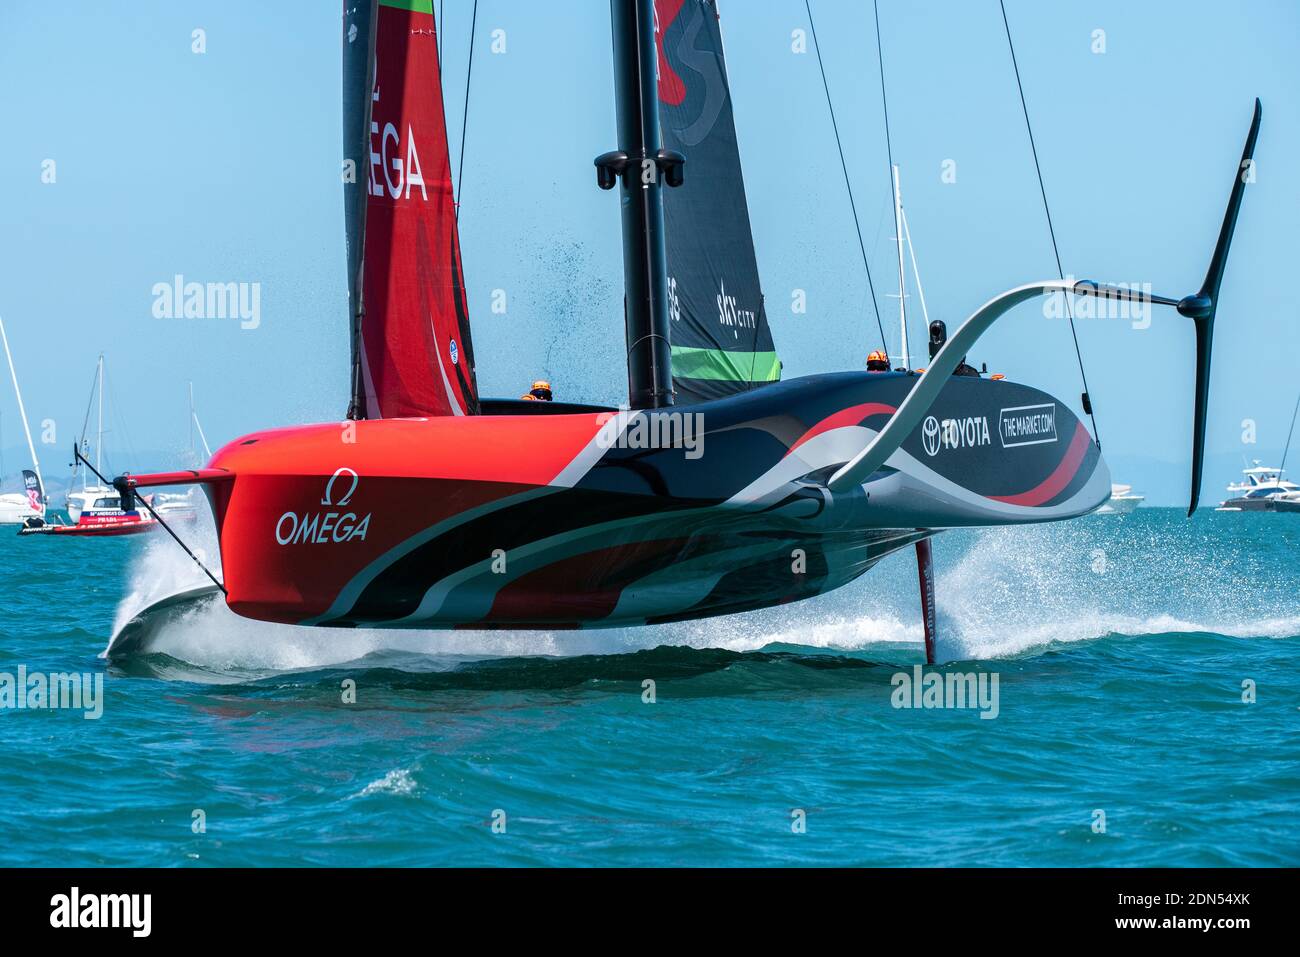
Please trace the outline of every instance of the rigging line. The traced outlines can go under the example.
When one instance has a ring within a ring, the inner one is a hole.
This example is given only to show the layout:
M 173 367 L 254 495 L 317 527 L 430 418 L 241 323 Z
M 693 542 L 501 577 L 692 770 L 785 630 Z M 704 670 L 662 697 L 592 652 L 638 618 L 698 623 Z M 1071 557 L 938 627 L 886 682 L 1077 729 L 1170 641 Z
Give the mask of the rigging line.
M 464 163 L 468 112 L 474 48 L 474 37 L 476 26 L 478 0 L 474 0 L 471 28 L 462 123 L 462 133 L 456 187 L 454 199 L 456 222 L 459 218 L 461 194 L 463 190 L 463 167 Z
M 1010 30 L 1004 0 L 999 1 L 1009 48 L 1036 171 L 1058 272 L 1058 278 L 1064 280 L 1064 274 L 1040 165 Z M 1095 440 L 1099 450 L 1101 445 L 1096 418 L 1091 405 L 1089 388 L 1076 330 L 1069 294 L 1063 294 L 1073 342 L 1082 382 L 1089 417 L 1092 423 Z
M 1289 447 L 1291 443 L 1294 431 L 1297 415 L 1300 414 L 1300 396 L 1298 396 L 1292 419 L 1287 441 L 1278 475 L 1279 475 L 1279 482 L 1285 470 L 1286 461 L 1289 454 Z
M 222 582 L 213 574 L 199 557 L 185 543 L 162 518 L 145 497 L 137 492 L 135 496 L 137 502 L 145 507 L 152 516 L 168 533 L 223 594 L 228 596 L 227 590 Z M 106 479 L 77 449 L 75 455 L 100 481 L 105 487 L 116 488 L 114 484 Z
M 885 78 L 883 66 L 883 51 L 878 10 L 878 0 L 873 0 L 873 7 L 878 53 L 878 60 L 881 84 L 881 94 L 887 151 L 887 172 L 889 179 L 889 194 L 892 199 L 895 193 L 893 174 L 892 148 L 887 103 Z M 901 299 L 906 290 L 900 287 L 900 309 L 902 309 Z M 901 223 L 896 222 L 896 231 L 901 231 Z M 902 347 L 900 342 L 900 351 L 904 351 Z M 900 274 L 900 284 L 902 279 Z
M 885 77 L 883 67 L 883 52 L 878 11 L 878 0 L 873 0 L 873 7 L 878 53 L 878 60 L 881 83 L 881 94 L 887 150 L 889 181 L 889 192 L 892 197 L 894 191 L 892 175 L 893 164 L 892 157 L 892 148 L 887 103 Z
M 836 120 L 810 6 L 810 0 L 804 0 L 815 50 L 820 71 L 838 151 L 847 190 L 863 263 L 867 277 L 871 294 L 871 299 L 881 339 L 882 348 L 887 352 L 887 345 L 873 282 L 870 270 L 849 175 Z
M 114 383 L 108 383 L 105 379 L 107 391 L 109 395 L 110 415 L 115 418 L 131 461 L 139 461 L 127 427 L 122 405 L 118 400 Z M 110 429 L 110 433 L 114 430 Z
M 80 437 L 77 444 L 77 449 L 85 445 L 89 419 L 94 404 L 94 400 L 98 378 L 98 371 L 96 377 L 92 381 L 90 393 L 83 422 L 83 426 Z M 77 474 L 77 456 L 74 455 L 74 463 L 72 463 L 73 470 L 70 482 L 75 482 Z M 83 486 L 84 484 L 84 471 L 83 473 Z

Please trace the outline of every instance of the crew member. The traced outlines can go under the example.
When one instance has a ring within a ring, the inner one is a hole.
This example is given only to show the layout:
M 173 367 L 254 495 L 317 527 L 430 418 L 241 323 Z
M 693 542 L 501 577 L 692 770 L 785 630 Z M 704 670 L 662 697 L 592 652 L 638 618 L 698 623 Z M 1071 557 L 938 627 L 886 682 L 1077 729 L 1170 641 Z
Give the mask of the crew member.
M 929 326 L 929 353 L 931 362 L 947 341 L 946 324 L 940 320 L 933 320 Z M 964 355 L 952 374 L 958 376 L 972 376 L 976 377 L 980 375 L 979 371 L 966 362 L 966 358 Z
M 877 350 L 871 352 L 868 356 L 866 362 L 866 367 L 868 371 L 879 372 L 885 372 L 890 371 L 888 356 L 882 351 Z
M 520 398 L 526 400 L 533 400 L 551 402 L 553 398 L 551 387 L 549 382 L 545 380 L 537 380 L 532 383 L 531 390 Z

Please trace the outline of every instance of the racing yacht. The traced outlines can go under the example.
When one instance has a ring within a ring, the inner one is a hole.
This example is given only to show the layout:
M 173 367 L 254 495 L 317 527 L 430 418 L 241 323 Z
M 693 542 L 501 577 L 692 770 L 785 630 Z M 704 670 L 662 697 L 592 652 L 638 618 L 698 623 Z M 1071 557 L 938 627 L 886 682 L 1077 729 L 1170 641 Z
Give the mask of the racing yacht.
M 934 576 L 929 539 L 945 528 L 1051 522 L 1091 513 L 1108 501 L 1112 483 L 1098 443 L 1067 403 L 1030 385 L 954 373 L 982 334 L 1017 305 L 1053 295 L 1168 305 L 1190 322 L 1196 338 L 1190 517 L 1201 488 L 1213 326 L 1232 237 L 1261 120 L 1258 100 L 1202 287 L 1181 299 L 1064 277 L 1030 282 L 991 297 L 936 349 L 926 368 L 817 374 L 784 380 L 761 293 L 715 0 L 610 0 L 618 147 L 594 159 L 596 185 L 620 199 L 628 398 L 622 408 L 480 397 L 464 287 L 431 0 L 348 0 L 342 21 L 344 157 L 358 175 L 343 185 L 350 314 L 338 326 L 352 341 L 352 365 L 343 443 L 338 422 L 286 427 L 237 437 L 195 470 L 117 476 L 112 483 L 129 507 L 144 488 L 202 485 L 214 512 L 221 553 L 221 577 L 195 557 L 212 582 L 143 608 L 112 637 L 109 658 L 148 650 L 151 638 L 197 604 L 220 601 L 247 618 L 315 627 L 526 629 L 602 628 L 690 620 L 768 607 L 818 595 L 857 579 L 888 555 L 915 546 L 928 661 L 935 661 Z M 1202 128 L 1197 149 L 1213 145 Z

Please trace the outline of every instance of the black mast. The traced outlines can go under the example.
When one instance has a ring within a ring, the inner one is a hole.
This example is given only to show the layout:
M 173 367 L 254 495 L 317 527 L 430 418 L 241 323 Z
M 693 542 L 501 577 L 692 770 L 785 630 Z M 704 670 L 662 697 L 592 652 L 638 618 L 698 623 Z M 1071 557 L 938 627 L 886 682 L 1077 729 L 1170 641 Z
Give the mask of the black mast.
M 673 404 L 671 357 L 668 322 L 667 274 L 661 185 L 678 186 L 682 181 L 683 156 L 662 148 L 659 122 L 653 0 L 611 0 L 611 12 L 618 135 L 618 150 L 596 158 L 598 185 L 608 191 L 620 180 L 625 284 L 625 316 L 630 408 L 637 409 L 666 407 Z

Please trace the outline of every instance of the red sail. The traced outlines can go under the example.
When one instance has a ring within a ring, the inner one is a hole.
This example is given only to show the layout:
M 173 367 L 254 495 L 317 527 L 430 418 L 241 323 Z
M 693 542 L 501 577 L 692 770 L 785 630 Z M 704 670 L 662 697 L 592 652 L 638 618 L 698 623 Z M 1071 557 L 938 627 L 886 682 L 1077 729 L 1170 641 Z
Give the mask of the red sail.
M 364 311 L 357 344 L 363 418 L 475 414 L 479 407 L 462 272 L 434 22 L 431 0 L 379 0 L 374 43 L 374 79 L 370 107 L 368 173 L 359 182 L 368 192 L 364 230 L 364 258 L 361 299 Z

